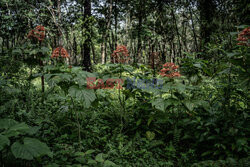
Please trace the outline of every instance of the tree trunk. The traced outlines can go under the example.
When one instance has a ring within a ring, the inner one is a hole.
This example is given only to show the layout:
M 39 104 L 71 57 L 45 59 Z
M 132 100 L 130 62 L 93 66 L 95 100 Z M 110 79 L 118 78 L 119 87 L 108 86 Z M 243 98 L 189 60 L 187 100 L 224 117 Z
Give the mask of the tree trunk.
M 165 63 L 166 61 L 165 47 L 165 42 L 163 40 L 162 49 L 162 55 L 161 53 L 162 62 Z
M 74 57 L 73 55 L 73 62 L 72 60 L 73 64 L 73 65 L 77 65 L 77 44 L 75 34 L 74 32 L 73 37 L 73 53 Z
M 189 10 L 191 22 L 193 35 L 195 43 L 195 51 L 198 52 L 199 50 L 197 39 L 197 35 L 196 34 L 194 25 L 193 16 L 191 9 L 191 7 L 189 7 Z
M 214 4 L 213 0 L 199 0 L 198 3 L 199 1 L 198 7 L 200 11 L 200 25 L 202 44 L 202 50 L 206 49 L 205 48 L 205 45 L 210 42 L 210 37 L 212 33 L 214 28 L 216 27 L 212 26 L 212 22 L 214 17 L 216 5 Z
M 178 49 L 179 47 L 178 52 L 179 57 L 181 54 L 181 50 L 182 46 L 180 40 L 180 35 L 178 29 L 176 18 L 174 13 L 173 9 L 171 9 L 171 13 L 173 18 L 173 22 L 175 26 L 177 36 L 178 40 L 178 45 L 179 43 Z
M 106 56 L 107 58 L 106 53 L 106 47 L 107 37 L 109 32 L 111 21 L 112 8 L 113 4 L 113 0 L 110 0 L 109 3 L 109 10 L 108 15 L 106 19 L 106 30 L 104 30 L 103 38 L 103 42 L 101 46 L 102 46 L 102 55 L 101 53 L 102 57 L 102 64 L 106 63 Z
M 115 30 L 114 37 L 115 47 L 114 47 L 116 50 L 117 46 L 117 29 L 118 17 L 117 19 L 118 15 L 117 12 L 118 14 L 117 4 L 117 0 L 115 0 Z
M 96 65 L 96 60 L 95 47 L 93 41 L 91 39 L 91 46 L 93 57 L 93 61 Z
M 103 42 L 101 44 L 101 52 L 102 64 L 105 64 L 106 62 L 106 58 L 105 49 L 106 51 L 105 45 L 106 47 L 104 38 L 103 36 Z
M 90 56 L 91 46 L 91 27 L 89 17 L 91 17 L 91 0 L 85 0 L 84 3 L 84 16 L 85 22 L 84 26 L 86 34 L 86 38 L 83 45 L 84 52 L 83 59 L 83 66 L 86 71 L 91 71 L 91 60 Z
M 137 49 L 137 53 L 134 57 L 134 63 L 137 63 L 137 61 L 141 55 L 141 38 L 142 24 L 143 18 L 141 17 L 143 17 L 142 13 L 143 11 L 141 10 L 142 4 L 142 0 L 140 0 L 139 3 L 138 23 L 138 42 Z

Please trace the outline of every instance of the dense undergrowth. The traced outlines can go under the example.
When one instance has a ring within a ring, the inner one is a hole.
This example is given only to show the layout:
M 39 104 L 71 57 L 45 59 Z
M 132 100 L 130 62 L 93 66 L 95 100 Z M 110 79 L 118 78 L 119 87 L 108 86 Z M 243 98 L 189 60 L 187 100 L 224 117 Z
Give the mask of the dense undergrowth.
M 41 74 L 41 69 L 24 64 L 18 58 L 10 59 L 7 54 L 16 54 L 15 50 L 5 51 L 5 56 L 1 56 L 1 66 L 0 131 L 0 149 L 1 153 L 0 162 L 1 166 L 146 166 L 190 166 L 197 167 L 212 166 L 231 166 L 248 167 L 250 162 L 249 148 L 249 48 L 244 46 L 237 46 L 229 52 L 223 51 L 220 46 L 210 46 L 211 54 L 217 54 L 219 61 L 210 62 L 202 59 L 198 59 L 195 55 L 188 55 L 182 60 L 180 65 L 181 77 L 175 78 L 162 77 L 156 74 L 146 65 L 137 64 L 136 66 L 120 64 L 95 65 L 92 73 L 84 71 L 79 67 L 69 67 L 61 63 L 45 65 Z M 109 78 L 124 80 L 123 89 L 87 89 L 87 77 L 101 78 L 104 82 Z M 43 74 L 45 78 L 45 92 L 41 92 L 40 78 Z M 142 79 L 152 80 L 150 88 L 140 83 Z M 134 78 L 137 82 L 132 86 L 128 87 L 128 78 Z M 157 85 L 157 80 L 152 78 L 163 79 L 161 85 Z

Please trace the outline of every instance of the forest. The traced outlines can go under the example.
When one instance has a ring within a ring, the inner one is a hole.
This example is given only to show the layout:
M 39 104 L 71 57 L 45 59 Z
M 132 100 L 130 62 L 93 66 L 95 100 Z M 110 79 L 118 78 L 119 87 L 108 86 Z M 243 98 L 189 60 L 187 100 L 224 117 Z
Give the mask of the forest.
M 0 0 L 0 167 L 147 167 L 250 167 L 250 162 L 250 90 L 250 4 L 248 0 Z

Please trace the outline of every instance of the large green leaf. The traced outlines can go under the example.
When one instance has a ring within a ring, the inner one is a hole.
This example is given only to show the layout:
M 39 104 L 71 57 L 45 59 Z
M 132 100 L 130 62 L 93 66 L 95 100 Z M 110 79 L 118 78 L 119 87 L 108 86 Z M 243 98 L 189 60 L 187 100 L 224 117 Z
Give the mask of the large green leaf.
M 82 69 L 77 67 L 72 69 L 72 73 L 74 73 L 76 75 L 74 79 L 75 82 L 80 86 L 86 85 L 87 81 L 85 80 L 89 77 L 94 77 L 96 76 L 92 73 L 90 73 L 86 71 L 82 71 Z
M 156 99 L 152 101 L 152 106 L 155 106 L 155 108 L 161 110 L 161 111 L 165 111 L 165 107 L 164 100 L 165 99 L 159 98 Z
M 184 84 L 180 83 L 176 83 L 175 87 L 178 92 L 183 93 L 184 92 L 186 88 Z
M 193 111 L 194 107 L 195 107 L 194 103 L 193 103 L 190 101 L 185 101 L 184 104 L 189 111 Z
M 95 158 L 95 160 L 98 162 L 102 162 L 100 163 L 104 162 L 103 153 L 99 153 Z
M 116 167 L 117 166 L 114 162 L 107 160 L 105 160 L 103 165 L 105 166 L 103 167 Z
M 173 86 L 173 84 L 169 82 L 165 84 L 164 84 L 161 90 L 163 92 L 169 92 L 169 90 L 171 90 Z
M 24 142 L 22 145 L 20 142 L 16 142 L 11 146 L 11 150 L 13 154 L 16 158 L 26 159 L 27 160 L 31 160 L 36 157 L 42 156 L 43 155 L 47 155 L 52 156 L 52 154 L 48 146 L 44 143 L 38 140 L 33 138 L 27 138 L 29 137 L 25 138 L 24 137 Z
M 48 53 L 50 50 L 48 47 L 41 47 L 41 52 L 44 54 Z
M 157 109 L 162 111 L 166 111 L 166 109 L 170 106 L 174 106 L 172 105 L 177 106 L 181 103 L 177 100 L 172 98 L 166 99 L 161 98 L 157 98 L 157 99 L 152 100 L 152 106 L 153 106 Z
M 80 87 L 76 85 L 69 87 L 69 95 L 73 98 L 74 98 L 79 101 L 83 101 L 86 108 L 90 107 L 92 101 L 93 102 L 96 98 L 96 96 L 94 90 L 83 88 L 78 88 Z
M 13 124 L 15 122 L 12 122 L 12 124 L 14 126 L 10 126 L 11 124 L 8 125 L 9 127 L 2 133 L 8 137 L 17 136 L 21 134 L 24 134 L 29 132 L 30 128 L 27 124 L 23 123 L 17 123 L 16 121 L 16 124 Z
M 10 127 L 9 130 L 12 131 L 25 131 L 30 129 L 30 127 L 26 124 L 23 122 L 21 123 L 19 123 L 15 125 Z
M 0 119 L 0 129 L 6 129 L 10 128 L 10 127 L 15 125 L 18 124 L 15 120 L 11 119 Z
M 19 48 L 15 49 L 12 51 L 12 54 L 17 55 L 21 55 L 22 54 L 22 50 Z
M 28 54 L 31 55 L 36 55 L 39 51 L 39 49 L 34 49 Z
M 47 79 L 54 82 L 54 83 L 58 83 L 64 81 L 71 81 L 72 77 L 70 74 L 66 73 L 56 73 L 54 74 L 47 74 L 45 75 L 46 79 Z
M 4 145 L 9 145 L 10 143 L 10 142 L 7 136 L 6 136 L 0 134 L 0 151 L 6 146 Z

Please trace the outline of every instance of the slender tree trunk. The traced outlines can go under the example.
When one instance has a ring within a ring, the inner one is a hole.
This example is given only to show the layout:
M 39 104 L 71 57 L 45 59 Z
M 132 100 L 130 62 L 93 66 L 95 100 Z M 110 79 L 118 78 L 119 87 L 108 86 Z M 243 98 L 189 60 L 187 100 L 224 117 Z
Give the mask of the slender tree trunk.
M 105 41 L 104 45 L 105 47 L 104 46 L 105 55 L 107 55 L 107 43 Z M 105 56 L 105 62 L 107 62 L 107 56 Z
M 199 50 L 197 39 L 197 35 L 196 35 L 194 23 L 193 19 L 193 15 L 191 9 L 191 7 L 189 7 L 189 10 L 191 22 L 192 30 L 195 43 L 195 51 L 198 52 Z
M 198 7 L 200 11 L 200 25 L 202 44 L 202 50 L 206 49 L 205 48 L 205 45 L 210 42 L 210 37 L 212 33 L 214 28 L 215 28 L 214 25 L 212 26 L 211 27 L 212 23 L 214 17 L 216 6 L 213 0 L 199 0 L 198 3 Z
M 106 30 L 104 30 L 103 38 L 102 49 L 102 55 L 101 53 L 102 57 L 102 64 L 106 63 L 106 56 L 107 58 L 106 53 L 106 47 L 107 39 L 111 23 L 111 16 L 112 12 L 113 0 L 109 0 L 109 10 L 108 15 L 106 19 Z
M 162 48 L 162 52 L 161 56 L 163 64 L 165 62 L 166 62 L 165 48 L 165 42 L 163 40 Z
M 178 40 L 179 47 L 179 51 L 178 52 L 180 57 L 181 53 L 181 48 L 182 48 L 180 40 L 180 35 L 178 29 L 176 18 L 174 12 L 172 8 L 171 11 L 171 12 L 173 19 L 175 27 Z
M 114 40 L 115 45 L 114 48 L 117 48 L 117 41 L 118 43 L 117 38 L 117 30 L 118 16 L 117 2 L 117 0 L 115 0 L 115 27 Z
M 91 16 L 91 0 L 85 0 L 84 3 L 84 16 L 85 22 L 84 27 L 87 33 L 85 34 L 86 36 L 86 38 L 83 45 L 84 53 L 83 58 L 84 56 L 83 61 L 83 66 L 86 71 L 91 71 L 91 60 L 90 56 L 91 46 L 91 27 L 89 19 Z
M 76 65 L 77 65 L 77 44 L 76 40 L 75 33 L 73 35 L 73 54 L 74 52 L 73 56 L 74 54 L 73 59 L 73 64 Z
M 105 53 L 106 47 L 104 37 L 103 38 L 103 42 L 101 44 L 101 52 L 102 64 L 105 64 L 106 62 L 106 51 Z
M 58 16 L 58 46 L 62 46 L 62 39 L 61 35 L 62 35 L 59 26 L 60 28 L 61 20 L 61 0 L 57 0 L 57 8 L 58 12 L 57 10 Z
M 143 44 L 143 52 L 144 50 L 143 55 L 143 64 L 146 64 L 146 57 L 147 59 L 146 55 L 145 57 L 146 53 L 147 41 L 145 40 Z
M 142 6 L 142 2 L 143 4 L 142 0 L 140 0 L 139 3 L 139 7 L 138 22 L 138 31 L 137 29 L 138 33 L 138 42 L 137 49 L 137 53 L 134 57 L 134 63 L 137 63 L 138 60 L 141 55 L 141 42 L 142 44 L 141 39 L 142 23 L 143 19 L 142 21 L 143 17 L 142 13 L 143 11 L 141 10 Z
M 183 46 L 183 50 L 185 50 L 185 52 L 188 52 L 187 44 L 187 40 L 186 36 L 187 38 L 186 30 L 187 30 L 186 26 L 186 22 L 183 22 L 182 25 L 182 34 L 181 38 L 182 36 Z M 181 54 L 181 55 L 183 59 L 183 54 Z
M 176 52 L 175 47 L 176 49 L 175 44 L 173 40 L 172 46 L 173 48 L 172 47 L 173 53 L 171 58 L 171 62 L 175 63 L 173 62 L 175 62 Z
M 113 32 L 112 29 L 110 33 L 111 35 L 109 39 L 110 39 L 110 44 L 111 48 L 110 46 L 111 51 L 110 49 L 111 53 L 115 50 L 115 37 Z
M 4 39 L 3 37 L 2 39 L 2 52 L 3 54 L 5 40 Z
M 9 38 L 7 38 L 6 43 L 6 47 L 9 51 Z
M 44 79 L 44 75 L 41 76 L 41 82 L 42 90 L 43 94 L 45 90 L 45 86 L 44 82 L 45 84 Z M 41 57 L 39 61 L 40 61 L 40 67 L 43 74 L 43 60 L 41 60 Z M 39 47 L 41 48 L 41 40 L 39 43 Z M 43 101 L 43 100 L 42 99 L 42 101 Z
M 95 47 L 93 41 L 91 39 L 91 48 L 93 56 L 93 61 L 96 65 L 96 60 Z

